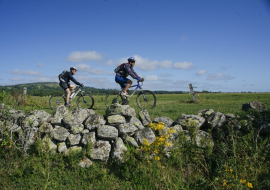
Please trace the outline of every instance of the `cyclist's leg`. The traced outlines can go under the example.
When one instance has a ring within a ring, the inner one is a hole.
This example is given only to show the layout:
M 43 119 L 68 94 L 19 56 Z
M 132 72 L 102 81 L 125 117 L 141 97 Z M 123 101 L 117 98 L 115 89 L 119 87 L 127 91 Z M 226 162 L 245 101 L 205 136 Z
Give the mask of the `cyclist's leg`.
M 131 86 L 132 82 L 131 80 L 125 77 L 117 76 L 116 74 L 115 81 L 122 87 L 120 88 L 124 88 L 124 91 L 129 92 L 129 87 Z
M 69 84 L 69 87 L 71 91 L 74 91 L 76 88 L 76 86 L 72 84 Z
M 70 95 L 70 91 L 69 87 L 70 87 L 68 83 L 64 82 L 60 82 L 59 84 L 64 90 L 67 94 L 66 103 L 66 104 L 70 103 L 68 102 Z
M 132 82 L 129 78 L 127 81 L 127 82 L 126 86 L 124 90 L 125 91 L 128 93 L 129 93 L 129 87 L 131 86 Z

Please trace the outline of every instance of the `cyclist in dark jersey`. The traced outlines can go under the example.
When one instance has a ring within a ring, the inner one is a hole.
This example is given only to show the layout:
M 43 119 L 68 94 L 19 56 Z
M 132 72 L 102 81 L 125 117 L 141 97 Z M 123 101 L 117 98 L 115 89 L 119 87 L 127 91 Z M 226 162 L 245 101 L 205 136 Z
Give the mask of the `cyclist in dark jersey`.
M 72 81 L 76 84 L 82 87 L 83 87 L 83 84 L 78 82 L 78 81 L 72 76 L 76 74 L 77 68 L 73 67 L 70 67 L 70 72 L 66 71 L 59 75 L 59 84 L 64 90 L 67 94 L 65 105 L 66 106 L 70 107 L 72 106 L 69 102 L 69 100 L 71 92 L 75 90 L 76 86 L 72 84 L 70 84 L 70 81 Z
M 134 71 L 133 67 L 135 66 L 135 62 L 136 62 L 135 58 L 131 57 L 127 59 L 128 61 L 128 63 L 125 63 L 119 70 L 116 74 L 115 79 L 116 83 L 120 84 L 121 88 L 124 88 L 124 90 L 121 94 L 128 97 L 129 87 L 131 86 L 132 82 L 133 81 L 127 78 L 129 75 L 133 78 L 139 81 L 144 81 L 144 79 L 139 77 L 135 71 Z

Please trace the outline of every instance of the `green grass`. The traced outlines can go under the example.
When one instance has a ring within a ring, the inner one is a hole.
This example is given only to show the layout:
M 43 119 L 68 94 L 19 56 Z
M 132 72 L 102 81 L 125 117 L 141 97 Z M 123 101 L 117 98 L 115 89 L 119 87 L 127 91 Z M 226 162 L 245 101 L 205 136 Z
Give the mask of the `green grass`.
M 85 151 L 79 154 L 75 154 L 70 156 L 64 156 L 60 154 L 53 154 L 41 150 L 39 142 L 34 145 L 29 152 L 29 156 L 24 155 L 8 142 L 8 139 L 0 145 L 0 189 L 193 189 L 247 189 L 252 185 L 253 189 L 270 189 L 270 177 L 269 170 L 270 164 L 269 151 L 270 145 L 269 136 L 260 137 L 256 128 L 248 133 L 244 133 L 237 131 L 232 131 L 231 127 L 225 126 L 226 135 L 225 137 L 215 141 L 215 147 L 197 147 L 193 139 L 190 143 L 186 143 L 184 136 L 182 135 L 178 143 L 179 148 L 174 150 L 169 160 L 161 150 L 157 155 L 160 159 L 148 159 L 152 152 L 141 152 L 129 146 L 128 151 L 125 156 L 125 163 L 119 164 L 110 160 L 106 163 L 95 161 L 93 165 L 89 168 L 80 168 L 78 165 L 79 161 L 86 155 Z M 172 95 L 157 95 L 157 107 L 148 111 L 152 118 L 163 116 L 167 116 L 175 120 L 182 114 L 195 114 L 202 109 L 212 109 L 216 112 L 241 114 L 241 118 L 247 118 L 241 109 L 243 103 L 248 103 L 257 100 L 268 107 L 270 106 L 269 99 L 270 93 L 254 93 L 222 94 L 200 94 L 197 98 L 199 103 L 193 103 L 191 95 L 186 94 Z M 36 109 L 41 109 L 53 114 L 48 103 L 49 97 L 28 97 L 24 105 L 18 108 L 27 112 Z M 94 112 L 104 115 L 106 108 L 104 104 L 105 96 L 94 95 L 95 101 Z M 129 103 L 138 113 L 139 109 L 135 102 L 135 98 Z M 270 118 L 270 113 L 266 112 L 265 117 Z M 194 130 L 191 124 L 190 131 Z
M 149 109 L 148 111 L 151 117 L 156 117 L 165 116 L 170 117 L 174 120 L 182 114 L 197 114 L 198 111 L 202 109 L 212 109 L 216 112 L 227 113 L 233 113 L 237 114 L 241 112 L 242 106 L 245 103 L 249 103 L 255 100 L 257 100 L 265 105 L 265 106 L 270 107 L 270 93 L 208 93 L 202 94 L 196 95 L 198 103 L 194 103 L 191 94 L 177 94 L 163 95 L 157 94 L 157 106 L 153 109 Z M 35 109 L 41 109 L 48 112 L 52 114 L 54 111 L 50 108 L 49 103 L 49 97 L 37 97 L 33 96 L 28 98 L 28 104 L 16 107 L 16 109 L 26 110 Z M 93 109 L 96 113 L 103 115 L 105 114 L 106 108 L 104 101 L 105 99 L 105 95 L 99 95 L 91 94 L 94 98 L 95 102 Z M 136 96 L 133 96 L 130 101 L 129 105 L 135 109 L 137 114 L 140 110 L 136 103 Z M 77 99 L 76 97 L 72 102 L 73 106 L 72 109 L 77 107 L 76 103 Z

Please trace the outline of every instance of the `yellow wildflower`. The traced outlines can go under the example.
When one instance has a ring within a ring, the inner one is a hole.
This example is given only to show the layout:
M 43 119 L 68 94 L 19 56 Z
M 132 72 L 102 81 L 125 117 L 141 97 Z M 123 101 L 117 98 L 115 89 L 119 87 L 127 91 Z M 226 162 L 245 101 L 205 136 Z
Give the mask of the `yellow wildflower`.
M 157 148 L 156 150 L 155 148 L 154 153 L 156 153 L 157 155 L 158 151 Z
M 253 188 L 253 187 L 252 183 L 249 183 L 248 181 L 247 185 L 249 188 Z
M 225 180 L 223 180 L 223 186 L 226 186 L 227 184 Z
M 240 182 L 242 183 L 246 183 L 246 180 L 242 180 L 241 178 Z
M 144 138 L 143 141 L 143 145 L 146 146 L 150 146 L 150 144 L 149 144 L 147 139 Z
M 156 156 L 155 155 L 155 160 L 160 160 L 160 157 Z

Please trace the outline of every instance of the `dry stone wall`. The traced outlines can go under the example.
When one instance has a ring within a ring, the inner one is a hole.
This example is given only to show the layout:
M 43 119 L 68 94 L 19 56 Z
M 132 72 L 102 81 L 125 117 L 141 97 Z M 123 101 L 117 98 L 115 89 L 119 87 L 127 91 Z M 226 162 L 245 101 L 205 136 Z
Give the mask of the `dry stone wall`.
M 213 146 L 215 139 L 221 138 L 225 135 L 224 126 L 230 126 L 235 130 L 246 132 L 252 129 L 254 123 L 256 128 L 262 128 L 261 133 L 266 135 L 270 130 L 270 123 L 269 118 L 252 118 L 248 120 L 243 120 L 240 122 L 238 116 L 233 114 L 223 114 L 210 109 L 206 109 L 198 111 L 198 115 L 188 115 L 182 114 L 174 121 L 170 118 L 165 116 L 161 117 L 151 118 L 147 110 L 141 110 L 138 114 L 138 119 L 134 109 L 127 105 L 113 104 L 107 109 L 105 118 L 101 115 L 96 113 L 90 109 L 74 109 L 70 112 L 65 106 L 59 106 L 52 115 L 42 110 L 35 110 L 26 116 L 21 110 L 6 109 L 4 105 L 1 105 L 0 135 L 3 136 L 7 130 L 11 134 L 16 133 L 24 151 L 25 151 L 39 138 L 48 143 L 51 151 L 61 153 L 68 155 L 71 152 L 81 151 L 84 146 L 91 144 L 91 150 L 87 158 L 80 163 L 82 167 L 91 165 L 93 160 L 107 161 L 111 157 L 119 162 L 123 162 L 123 154 L 127 149 L 126 145 L 137 147 L 143 145 L 143 139 L 147 140 L 149 144 L 153 143 L 156 139 L 157 135 L 150 127 L 147 127 L 149 123 L 153 123 L 164 122 L 165 129 L 161 130 L 158 135 L 163 135 L 167 129 L 173 128 L 175 132 L 170 135 L 170 141 L 173 142 L 177 140 L 180 132 L 184 133 L 188 143 L 190 137 L 189 124 L 191 121 L 195 123 L 194 127 L 197 128 L 196 133 L 196 145 L 201 146 L 202 139 L 209 138 L 209 131 L 211 131 L 212 137 L 212 141 L 208 144 Z M 262 112 L 268 109 L 258 102 L 248 104 L 252 110 L 258 107 L 258 111 Z M 172 148 L 167 148 L 168 155 Z M 242 108 L 246 109 L 247 105 Z

